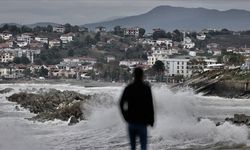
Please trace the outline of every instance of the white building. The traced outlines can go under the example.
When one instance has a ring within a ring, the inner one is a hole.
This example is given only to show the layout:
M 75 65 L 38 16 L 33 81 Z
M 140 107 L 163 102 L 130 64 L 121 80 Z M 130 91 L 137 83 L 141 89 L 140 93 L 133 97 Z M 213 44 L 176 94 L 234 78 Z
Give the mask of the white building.
M 147 39 L 149 38 L 145 39 L 142 39 L 141 42 L 143 44 L 154 45 L 155 43 L 155 41 L 151 39 Z
M 119 66 L 126 66 L 130 68 L 131 69 L 132 69 L 138 65 L 145 65 L 148 63 L 146 61 L 142 60 L 124 60 L 119 62 Z
M 192 42 L 191 38 L 187 37 L 184 37 L 183 42 L 183 47 L 187 49 L 190 49 L 195 47 L 195 43 L 193 42 Z
M 42 43 L 46 43 L 47 45 L 48 41 L 48 38 L 44 37 L 35 37 L 35 40 Z
M 157 60 L 163 60 L 167 58 L 168 58 L 169 55 L 172 55 L 172 51 L 171 50 L 159 49 L 158 50 L 154 50 L 152 54 L 148 56 L 148 60 L 147 62 L 149 66 L 153 66 Z
M 205 40 L 206 39 L 206 35 L 204 34 L 197 34 L 196 37 L 198 40 Z
M 55 47 L 59 47 L 61 45 L 61 41 L 60 41 L 56 39 L 52 40 L 50 40 L 49 43 L 49 48 Z
M 106 32 L 106 27 L 100 26 L 99 26 L 95 28 L 95 32 Z
M 14 57 L 13 53 L 4 51 L 0 51 L 0 62 L 3 63 L 12 62 L 14 58 Z
M 90 30 L 88 28 L 84 27 L 79 27 L 79 32 L 88 32 Z
M 74 36 L 76 35 L 72 33 L 69 33 L 61 36 L 60 37 L 61 42 L 62 40 L 62 44 L 66 44 L 72 41 L 73 41 Z
M 28 42 L 26 41 L 16 41 L 17 46 L 20 47 L 24 47 L 28 45 Z
M 134 28 L 126 28 L 124 31 L 124 35 L 131 36 L 133 36 L 138 37 L 139 35 L 139 29 L 141 28 L 137 27 L 132 27 Z
M 17 41 L 20 41 L 27 42 L 29 45 L 33 39 L 33 34 L 31 33 L 25 33 L 21 34 L 21 36 L 17 36 Z
M 64 33 L 65 31 L 65 27 L 61 25 L 59 26 L 53 26 L 53 32 L 55 32 Z
M 108 63 L 116 60 L 114 56 L 107 56 L 106 59 Z
M 5 76 L 10 75 L 11 71 L 11 69 L 9 68 L 0 68 L 0 77 L 1 77 Z
M 2 32 L 4 33 L 0 33 L 0 38 L 4 40 L 10 40 L 12 38 L 12 34 L 7 32 Z
M 70 57 L 68 58 L 64 58 L 63 61 L 65 63 L 77 63 L 81 64 L 86 63 L 92 64 L 92 65 L 96 63 L 98 61 L 94 58 L 86 57 Z
M 169 47 L 172 47 L 173 45 L 172 40 L 165 38 L 160 38 L 156 40 L 156 44 L 161 45 L 165 45 Z
M 217 60 L 215 59 L 204 59 L 204 60 L 206 63 L 206 65 L 212 65 L 217 64 Z
M 250 59 L 246 59 L 245 62 L 241 67 L 241 69 L 246 70 L 250 70 Z
M 5 49 L 1 50 L 9 53 L 12 53 L 13 55 L 13 57 L 20 57 L 24 56 L 28 58 L 31 62 L 32 64 L 34 61 L 34 56 L 40 54 L 41 50 L 39 49 L 33 50 L 35 49 L 25 49 L 17 48 L 13 49 L 7 48 L 9 49 Z
M 192 71 L 189 69 L 188 64 L 188 63 L 190 59 L 182 58 L 168 58 L 161 61 L 165 64 L 166 75 L 169 76 L 173 76 L 180 75 L 184 77 L 190 77 L 192 75 Z

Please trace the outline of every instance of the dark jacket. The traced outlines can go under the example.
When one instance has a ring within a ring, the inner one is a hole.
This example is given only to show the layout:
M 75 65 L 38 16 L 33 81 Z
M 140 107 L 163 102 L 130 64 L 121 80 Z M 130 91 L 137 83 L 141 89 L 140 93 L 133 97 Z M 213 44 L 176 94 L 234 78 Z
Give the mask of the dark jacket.
M 125 120 L 129 123 L 138 123 L 153 126 L 154 122 L 154 110 L 152 96 L 151 89 L 148 85 L 141 81 L 135 81 L 127 86 L 124 91 L 120 101 L 120 108 L 123 116 Z

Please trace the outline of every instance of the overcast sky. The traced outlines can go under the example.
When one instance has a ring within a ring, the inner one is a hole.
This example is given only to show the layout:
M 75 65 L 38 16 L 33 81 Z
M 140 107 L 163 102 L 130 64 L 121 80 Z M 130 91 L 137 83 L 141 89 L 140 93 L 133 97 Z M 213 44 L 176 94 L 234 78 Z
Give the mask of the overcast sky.
M 82 25 L 87 23 L 91 23 L 119 17 L 142 14 L 152 9 L 157 6 L 164 5 L 178 6 L 185 7 L 202 7 L 206 8 L 223 10 L 234 9 L 241 9 L 250 10 L 250 0 L 70 0 L 5 0 L 0 0 L 0 23 L 8 23 L 12 22 L 22 24 L 27 24 L 39 22 L 43 22 L 68 23 Z

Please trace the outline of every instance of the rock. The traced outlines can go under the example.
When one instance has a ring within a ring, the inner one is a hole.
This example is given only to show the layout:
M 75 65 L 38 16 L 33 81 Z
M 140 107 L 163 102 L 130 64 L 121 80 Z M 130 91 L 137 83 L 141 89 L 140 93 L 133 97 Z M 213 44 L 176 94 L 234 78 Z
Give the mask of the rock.
M 225 118 L 225 121 L 232 122 L 233 123 L 234 118 L 227 118 L 229 117 Z
M 11 92 L 11 91 L 15 89 L 9 88 L 4 88 L 6 89 L 0 90 L 0 94 L 3 94 Z
M 37 114 L 36 116 L 29 120 L 35 120 L 43 122 L 49 120 L 59 119 L 64 121 L 68 121 L 71 116 L 74 116 L 77 120 L 83 118 L 82 106 L 90 97 L 89 95 L 85 95 L 72 91 L 60 91 L 55 89 L 51 89 L 48 91 L 40 92 L 36 94 L 24 92 L 16 93 L 6 98 L 10 101 L 13 102 L 17 102 L 22 107 L 29 109 L 30 112 Z
M 75 116 L 71 116 L 69 119 L 68 123 L 69 127 L 71 125 L 73 125 L 79 122 L 78 119 L 77 120 Z
M 246 116 L 245 114 L 234 114 L 234 117 L 233 122 L 236 123 L 248 123 L 250 120 L 250 116 Z
M 19 106 L 15 106 L 15 110 L 17 111 L 21 111 L 20 110 Z
M 220 126 L 221 124 L 222 123 L 218 122 L 217 121 L 216 126 Z

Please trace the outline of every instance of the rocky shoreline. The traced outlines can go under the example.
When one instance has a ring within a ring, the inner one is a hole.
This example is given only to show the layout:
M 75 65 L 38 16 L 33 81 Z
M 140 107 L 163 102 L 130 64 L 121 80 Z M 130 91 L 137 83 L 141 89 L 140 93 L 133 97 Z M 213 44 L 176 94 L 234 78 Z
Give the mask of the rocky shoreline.
M 205 72 L 199 75 L 193 77 L 183 83 L 172 86 L 173 90 L 174 89 L 181 87 L 188 87 L 192 88 L 195 92 L 196 93 L 201 93 L 205 96 L 216 96 L 228 98 L 249 99 L 250 97 L 250 80 L 248 80 L 249 77 L 245 79 L 240 79 L 236 78 L 240 73 L 241 77 L 243 74 L 238 70 L 222 70 L 218 71 L 213 71 Z
M 89 95 L 85 95 L 72 91 L 60 91 L 55 89 L 51 89 L 48 91 L 44 91 L 41 89 L 36 93 L 30 93 L 24 92 L 16 93 L 8 97 L 7 98 L 8 101 L 15 102 L 21 106 L 22 107 L 29 110 L 32 113 L 37 114 L 33 117 L 27 119 L 43 122 L 56 119 L 59 119 L 63 121 L 69 121 L 69 125 L 71 125 L 80 121 L 81 120 L 85 119 L 83 111 L 84 107 L 84 103 L 89 100 L 91 96 Z

